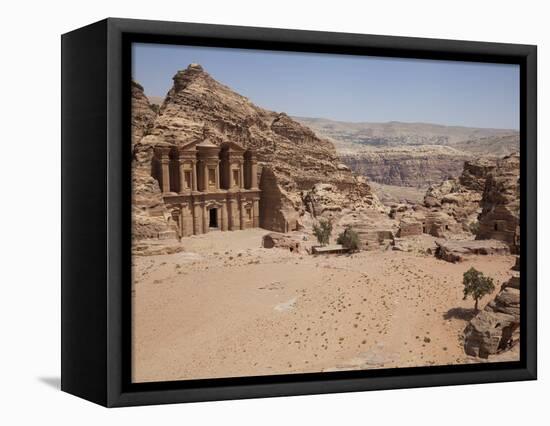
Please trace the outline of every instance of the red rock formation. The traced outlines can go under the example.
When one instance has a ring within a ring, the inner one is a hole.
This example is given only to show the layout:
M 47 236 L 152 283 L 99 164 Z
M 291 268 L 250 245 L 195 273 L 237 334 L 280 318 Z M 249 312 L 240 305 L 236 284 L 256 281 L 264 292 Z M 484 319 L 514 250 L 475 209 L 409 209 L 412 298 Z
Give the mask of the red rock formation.
M 476 239 L 494 239 L 502 241 L 508 244 L 513 253 L 519 253 L 519 213 L 520 209 L 519 178 L 520 165 L 518 155 L 513 154 L 498 161 L 496 167 L 488 176 L 481 201 L 482 211 L 479 217 L 479 229 L 476 235 Z
M 493 171 L 496 166 L 495 160 L 481 159 L 464 162 L 463 170 L 459 178 L 447 180 L 438 185 L 431 186 L 426 193 L 424 200 L 424 205 L 429 208 L 446 213 L 455 221 L 461 225 L 464 232 L 475 232 L 475 227 L 482 209 L 480 204 L 487 177 Z

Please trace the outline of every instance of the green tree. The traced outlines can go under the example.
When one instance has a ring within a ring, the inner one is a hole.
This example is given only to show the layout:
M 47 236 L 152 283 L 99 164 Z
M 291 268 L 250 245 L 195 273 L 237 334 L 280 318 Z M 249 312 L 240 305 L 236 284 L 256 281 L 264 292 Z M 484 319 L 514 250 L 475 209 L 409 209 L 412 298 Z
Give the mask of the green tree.
M 321 219 L 317 224 L 313 224 L 313 232 L 321 246 L 325 246 L 329 243 L 330 237 L 332 230 L 333 225 L 331 220 Z
M 469 295 L 475 300 L 475 310 L 478 311 L 478 302 L 480 298 L 487 294 L 490 294 L 495 288 L 493 280 L 491 277 L 487 277 L 481 272 L 472 267 L 468 271 L 463 274 L 464 294 L 464 299 L 465 301 Z
M 353 230 L 351 226 L 347 226 L 343 232 L 339 234 L 337 239 L 337 243 L 342 245 L 343 247 L 348 249 L 352 251 L 358 251 L 360 244 L 360 239 L 358 233 L 354 230 Z

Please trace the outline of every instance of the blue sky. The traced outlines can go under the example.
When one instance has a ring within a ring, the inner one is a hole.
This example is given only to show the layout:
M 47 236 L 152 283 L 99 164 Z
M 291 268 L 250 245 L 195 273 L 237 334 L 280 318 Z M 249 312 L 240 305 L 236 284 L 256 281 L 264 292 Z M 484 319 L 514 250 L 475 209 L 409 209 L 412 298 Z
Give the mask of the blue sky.
M 133 44 L 132 71 L 134 80 L 142 84 L 148 96 L 164 96 L 171 87 L 173 74 L 193 63 L 199 63 L 212 77 L 248 98 L 260 107 L 297 116 L 320 117 L 343 121 L 366 122 L 385 122 L 389 121 L 426 122 L 450 125 L 519 129 L 519 65 L 477 63 L 320 54 L 152 44 Z

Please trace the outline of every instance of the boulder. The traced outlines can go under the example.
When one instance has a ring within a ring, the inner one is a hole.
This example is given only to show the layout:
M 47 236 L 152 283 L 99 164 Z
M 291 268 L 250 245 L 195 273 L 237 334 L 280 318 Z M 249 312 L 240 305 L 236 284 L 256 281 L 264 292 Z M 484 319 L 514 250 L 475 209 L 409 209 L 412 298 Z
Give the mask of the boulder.
M 468 255 L 505 255 L 510 253 L 508 245 L 498 240 L 469 240 L 465 241 L 455 240 L 444 240 L 440 241 L 436 241 L 437 249 L 436 247 L 435 256 L 443 260 L 454 263 L 463 261 Z
M 409 219 L 402 219 L 399 224 L 399 228 L 397 234 L 400 238 L 409 236 L 420 235 L 423 233 L 423 227 L 421 222 Z
M 519 337 L 519 319 L 514 316 L 489 310 L 483 310 L 472 320 L 465 330 L 465 352 L 469 355 L 483 358 L 487 358 L 491 355 L 508 349 Z
M 262 241 L 262 247 L 270 249 L 273 248 L 279 248 L 286 249 L 294 253 L 299 253 L 301 250 L 301 245 L 300 240 L 295 237 L 290 235 L 272 232 L 263 236 Z

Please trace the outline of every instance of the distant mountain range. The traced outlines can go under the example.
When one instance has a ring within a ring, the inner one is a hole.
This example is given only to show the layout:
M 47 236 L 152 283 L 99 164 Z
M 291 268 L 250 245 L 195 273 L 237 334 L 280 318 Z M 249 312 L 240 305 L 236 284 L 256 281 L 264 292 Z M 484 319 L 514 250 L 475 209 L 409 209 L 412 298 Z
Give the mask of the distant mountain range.
M 374 148 L 386 148 L 416 145 L 438 145 L 449 146 L 468 153 L 499 156 L 517 151 L 519 147 L 519 131 L 511 129 L 498 129 L 457 126 L 449 126 L 427 123 L 410 123 L 394 121 L 383 123 L 360 122 L 362 123 L 336 121 L 322 118 L 292 117 L 296 120 L 309 127 L 321 136 L 331 139 L 339 152 L 347 154 Z

